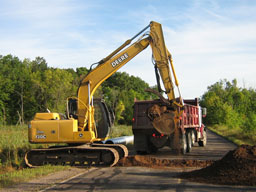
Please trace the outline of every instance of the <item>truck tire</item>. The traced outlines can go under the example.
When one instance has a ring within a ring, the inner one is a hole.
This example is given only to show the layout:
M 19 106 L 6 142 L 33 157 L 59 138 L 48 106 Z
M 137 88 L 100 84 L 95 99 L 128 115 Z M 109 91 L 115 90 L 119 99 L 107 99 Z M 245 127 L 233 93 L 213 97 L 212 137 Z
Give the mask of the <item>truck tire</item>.
M 196 138 L 195 130 L 191 130 L 190 133 L 191 134 L 192 146 L 196 145 L 195 144 Z
M 187 143 L 186 134 L 183 134 L 182 132 L 180 139 L 181 152 L 182 154 L 186 154 L 187 150 Z
M 203 135 L 203 140 L 198 141 L 199 146 L 204 147 L 206 146 L 207 142 L 207 134 L 205 129 L 204 128 Z
M 138 154 L 143 155 L 148 154 L 155 153 L 159 150 L 158 149 L 150 140 L 150 135 L 145 134 L 145 133 L 134 131 L 134 148 L 137 153 Z
M 148 144 L 149 142 L 149 144 L 147 152 L 148 154 L 152 154 L 157 153 L 158 149 L 154 144 L 149 141 Z
M 191 132 L 189 129 L 186 133 L 186 139 L 187 145 L 186 152 L 188 152 L 188 153 L 192 151 L 192 141 Z
M 134 149 L 136 150 L 137 154 L 146 154 L 148 149 L 148 143 L 146 134 L 142 133 L 136 131 L 135 133 L 134 131 Z

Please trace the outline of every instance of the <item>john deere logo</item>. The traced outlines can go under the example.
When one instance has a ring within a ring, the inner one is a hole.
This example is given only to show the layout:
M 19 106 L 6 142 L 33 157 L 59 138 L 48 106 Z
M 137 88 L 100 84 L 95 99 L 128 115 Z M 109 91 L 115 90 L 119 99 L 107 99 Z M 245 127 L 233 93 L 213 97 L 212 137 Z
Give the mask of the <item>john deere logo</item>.
M 117 59 L 111 63 L 112 67 L 115 67 L 123 61 L 127 59 L 129 57 L 127 53 L 125 53 L 122 55 Z

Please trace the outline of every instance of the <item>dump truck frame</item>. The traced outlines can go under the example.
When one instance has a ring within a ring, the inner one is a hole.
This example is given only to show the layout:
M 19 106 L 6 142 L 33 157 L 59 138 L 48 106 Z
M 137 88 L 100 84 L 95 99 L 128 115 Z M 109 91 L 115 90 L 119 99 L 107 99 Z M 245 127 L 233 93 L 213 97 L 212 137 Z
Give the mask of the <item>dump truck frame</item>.
M 160 148 L 165 146 L 169 146 L 172 150 L 180 152 L 184 154 L 191 151 L 196 142 L 197 142 L 199 146 L 205 146 L 207 142 L 206 128 L 202 122 L 202 118 L 206 116 L 206 109 L 200 107 L 198 98 L 194 98 L 196 99 L 183 100 L 184 104 L 183 111 L 181 115 L 177 126 L 177 130 L 169 135 L 161 133 L 156 130 L 152 124 L 151 118 L 148 109 L 155 105 L 162 106 L 167 106 L 164 102 L 159 99 L 155 100 L 135 101 L 134 106 L 133 122 L 132 127 L 133 132 L 134 136 L 134 146 L 135 150 L 139 153 L 149 153 L 156 152 Z

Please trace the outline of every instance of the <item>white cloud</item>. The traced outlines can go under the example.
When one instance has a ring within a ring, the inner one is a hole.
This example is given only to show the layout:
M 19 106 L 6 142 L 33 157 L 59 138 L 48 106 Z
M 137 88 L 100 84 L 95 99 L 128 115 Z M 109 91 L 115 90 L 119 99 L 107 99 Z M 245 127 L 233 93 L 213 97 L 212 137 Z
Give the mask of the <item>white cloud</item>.
M 214 83 L 220 79 L 226 79 L 231 80 L 235 78 L 239 79 L 240 81 L 244 79 L 249 82 L 250 86 L 255 86 L 255 84 L 253 72 L 256 73 L 256 54 L 255 56 L 256 47 L 252 45 L 256 45 L 256 26 L 254 21 L 250 21 L 246 23 L 239 22 L 235 25 L 230 25 L 227 23 L 222 23 L 206 22 L 201 26 L 189 24 L 189 27 L 185 27 L 177 31 L 172 30 L 167 28 L 166 33 L 166 43 L 173 53 L 178 75 L 180 78 L 181 85 L 183 92 L 186 97 L 190 95 L 197 96 L 201 95 L 206 89 L 207 86 Z
M 256 38 L 255 5 L 242 5 L 236 4 L 226 7 L 222 4 L 216 1 L 210 1 L 213 3 L 206 6 L 202 5 L 202 1 L 195 1 L 194 5 L 187 8 L 184 13 L 178 12 L 174 12 L 172 16 L 177 16 L 182 21 L 186 18 L 188 22 L 178 23 L 168 23 L 168 18 L 164 13 L 158 15 L 158 19 L 163 22 L 163 26 L 166 43 L 169 50 L 173 55 L 175 67 L 182 91 L 184 97 L 199 97 L 205 92 L 208 86 L 223 78 L 230 80 L 237 78 L 240 86 L 245 84 L 249 87 L 256 87 L 254 75 L 256 71 L 255 63 L 256 61 L 256 46 Z M 143 66 L 149 75 L 141 74 L 142 78 L 152 83 L 152 74 L 146 64 Z M 148 10 L 134 14 L 147 16 L 145 18 L 151 18 Z M 139 73 L 127 67 L 132 74 L 137 74 Z M 169 20 L 180 22 L 178 19 L 169 18 Z M 146 59 L 141 59 L 140 63 L 146 63 Z M 152 18 L 156 18 L 154 8 Z M 145 19 L 138 19 L 143 23 Z

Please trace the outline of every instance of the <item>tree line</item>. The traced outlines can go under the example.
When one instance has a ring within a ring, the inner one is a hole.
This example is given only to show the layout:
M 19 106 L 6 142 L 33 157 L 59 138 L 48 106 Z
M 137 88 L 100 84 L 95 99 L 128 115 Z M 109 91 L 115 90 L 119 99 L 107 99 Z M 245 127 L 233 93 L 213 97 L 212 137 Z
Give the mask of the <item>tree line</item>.
M 0 56 L 0 124 L 24 124 L 31 120 L 36 112 L 46 112 L 48 109 L 53 112 L 65 113 L 66 107 L 66 98 L 77 95 L 77 91 L 79 84 L 82 79 L 89 71 L 86 67 L 63 69 L 49 67 L 45 59 L 37 56 L 34 60 L 26 59 L 22 61 L 17 57 L 10 55 Z M 255 89 L 249 89 L 238 87 L 236 78 L 233 81 L 221 80 L 210 86 L 201 98 L 201 105 L 207 108 L 208 113 L 205 122 L 207 125 L 220 124 L 226 125 L 232 128 L 240 127 L 246 132 L 256 131 L 256 93 Z M 156 96 L 144 91 L 149 85 L 138 77 L 131 76 L 124 72 L 116 72 L 99 87 L 94 96 L 96 98 L 103 98 L 108 106 L 115 113 L 116 123 L 125 124 L 132 124 L 132 114 L 134 99 L 142 100 L 156 98 Z
M 206 124 L 212 125 L 215 124 L 220 124 L 228 126 L 231 129 L 236 128 L 240 128 L 246 133 L 256 133 L 256 90 L 252 88 L 244 88 L 238 87 L 236 79 L 229 81 L 224 79 L 208 87 L 207 92 L 204 93 L 201 100 L 201 106 L 206 107 L 208 112 L 205 120 Z
M 33 60 L 27 59 L 21 61 L 18 57 L 10 55 L 2 56 L 0 54 L 0 124 L 22 124 L 26 123 L 32 119 L 36 112 L 44 112 L 48 109 L 53 112 L 65 113 L 66 107 L 66 98 L 77 95 L 77 91 L 79 84 L 82 79 L 89 71 L 86 67 L 63 69 L 49 67 L 45 59 L 41 57 L 37 57 Z M 117 123 L 126 124 L 131 124 L 132 120 L 132 106 L 135 98 L 143 100 L 155 97 L 150 93 L 145 92 L 144 89 L 149 88 L 148 84 L 138 77 L 131 76 L 124 72 L 116 72 L 100 86 L 94 96 L 96 98 L 103 98 L 107 104 L 115 113 Z

